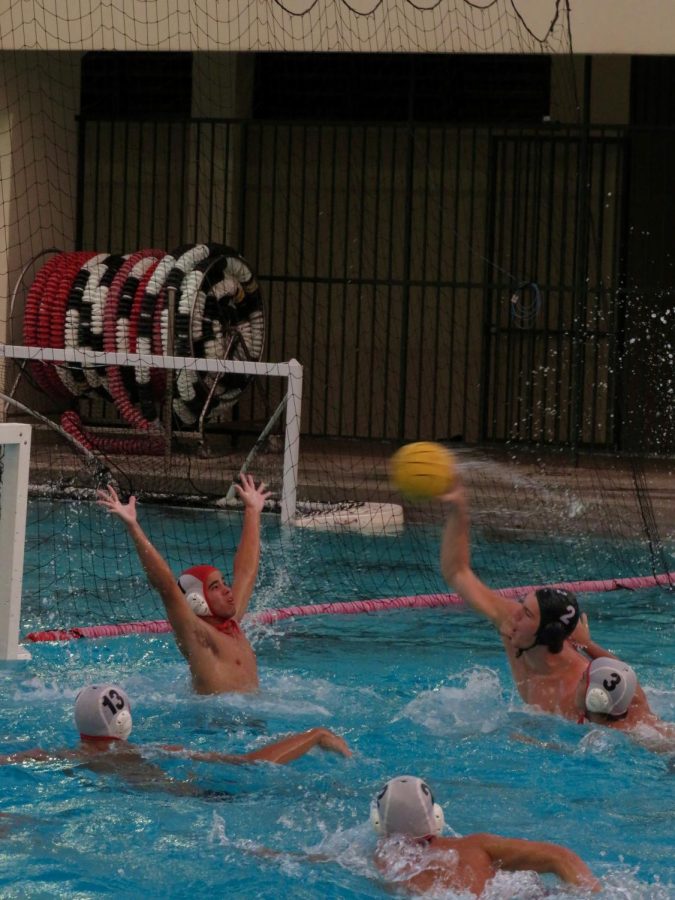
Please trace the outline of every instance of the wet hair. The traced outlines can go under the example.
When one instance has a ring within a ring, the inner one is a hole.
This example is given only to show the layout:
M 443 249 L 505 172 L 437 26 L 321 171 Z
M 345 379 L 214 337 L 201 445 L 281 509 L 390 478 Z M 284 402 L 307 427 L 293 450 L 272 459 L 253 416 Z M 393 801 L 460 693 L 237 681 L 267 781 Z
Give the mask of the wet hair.
M 554 654 L 560 653 L 563 647 L 565 639 L 574 631 L 580 616 L 579 606 L 576 597 L 571 591 L 557 588 L 540 588 L 535 593 L 540 612 L 540 623 L 535 638 L 535 645 L 544 645 Z

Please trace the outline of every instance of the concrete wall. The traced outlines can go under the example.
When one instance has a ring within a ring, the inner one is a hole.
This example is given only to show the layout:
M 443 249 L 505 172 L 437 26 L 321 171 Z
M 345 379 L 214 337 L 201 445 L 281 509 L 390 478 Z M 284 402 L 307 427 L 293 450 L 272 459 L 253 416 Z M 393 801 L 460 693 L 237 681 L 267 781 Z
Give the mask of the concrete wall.
M 22 320 L 25 289 L 19 286 L 15 307 L 10 309 L 12 297 L 23 269 L 27 267 L 22 285 L 29 286 L 44 257 L 31 265 L 31 258 L 50 247 L 71 250 L 74 242 L 77 163 L 77 127 L 75 119 L 79 106 L 80 53 L 0 52 L 0 341 L 22 343 Z M 15 364 L 0 361 L 0 390 L 13 382 L 16 372 Z
M 673 5 L 664 0 L 585 0 L 572 4 L 571 27 L 574 52 L 582 54 L 645 54 L 668 55 L 675 53 L 675 28 L 673 22 Z
M 79 109 L 80 54 L 36 53 L 1 53 L 0 58 L 0 296 L 8 297 L 21 269 L 33 255 L 52 245 L 71 250 L 74 236 L 77 163 L 77 128 L 75 118 Z

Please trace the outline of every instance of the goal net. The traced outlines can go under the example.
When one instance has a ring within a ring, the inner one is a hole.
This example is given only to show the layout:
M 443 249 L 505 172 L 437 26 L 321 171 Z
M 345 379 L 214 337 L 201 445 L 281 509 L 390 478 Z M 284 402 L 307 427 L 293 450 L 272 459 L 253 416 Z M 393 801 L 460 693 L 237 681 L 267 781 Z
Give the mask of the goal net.
M 191 564 L 216 560 L 229 575 L 242 519 L 232 487 L 243 468 L 270 486 L 255 613 L 283 606 L 446 593 L 437 562 L 442 513 L 438 503 L 411 503 L 394 492 L 387 469 L 393 451 L 410 440 L 438 440 L 454 450 L 473 505 L 474 567 L 491 587 L 656 577 L 668 585 L 673 570 L 672 457 L 675 452 L 672 273 L 651 264 L 670 253 L 668 218 L 647 175 L 672 153 L 672 135 L 579 123 L 578 62 L 573 60 L 567 3 L 470 2 L 350 4 L 339 2 L 241 4 L 232 18 L 209 2 L 191 3 L 190 14 L 149 18 L 81 16 L 68 4 L 59 18 L 40 10 L 30 24 L 4 17 L 3 40 L 21 52 L 4 54 L 0 76 L 6 99 L 0 197 L 4 215 L 0 253 L 0 398 L 5 422 L 34 425 L 20 634 L 164 618 L 124 532 L 95 505 L 96 489 L 113 482 L 124 496 L 137 495 L 143 526 L 176 573 Z
M 96 489 L 113 483 L 124 499 L 134 493 L 139 499 L 139 516 L 144 529 L 177 574 L 191 564 L 217 563 L 230 578 L 242 520 L 231 488 L 243 466 L 272 490 L 263 524 L 261 573 L 252 608 L 255 615 L 282 607 L 447 593 L 437 562 L 443 510 L 435 501 L 413 503 L 397 494 L 389 479 L 389 460 L 396 443 L 308 437 L 289 439 L 289 429 L 261 441 L 255 431 L 228 430 L 225 424 L 207 423 L 202 434 L 173 430 L 160 455 L 150 455 L 140 432 L 120 423 L 82 423 L 82 433 L 112 442 L 104 451 L 57 424 L 59 418 L 9 404 L 15 415 L 34 422 L 20 635 L 41 632 L 52 638 L 65 629 L 76 635 L 91 626 L 163 620 L 162 606 L 146 579 L 125 529 L 95 504 Z M 445 441 L 456 455 L 458 468 L 472 501 L 474 538 L 473 564 L 483 579 L 496 588 L 545 583 L 606 581 L 605 590 L 639 577 L 666 587 L 673 581 L 671 497 L 666 487 L 667 463 L 656 459 L 644 461 L 607 454 L 576 454 L 518 448 L 478 448 Z M 174 376 L 185 370 L 166 368 L 174 360 L 146 357 L 137 361 Z M 270 365 L 255 377 L 277 376 L 284 367 Z M 46 365 L 73 365 L 51 362 L 33 350 L 32 358 Z M 284 490 L 293 493 L 293 508 L 284 497 Z M 120 363 L 116 356 L 100 362 Z

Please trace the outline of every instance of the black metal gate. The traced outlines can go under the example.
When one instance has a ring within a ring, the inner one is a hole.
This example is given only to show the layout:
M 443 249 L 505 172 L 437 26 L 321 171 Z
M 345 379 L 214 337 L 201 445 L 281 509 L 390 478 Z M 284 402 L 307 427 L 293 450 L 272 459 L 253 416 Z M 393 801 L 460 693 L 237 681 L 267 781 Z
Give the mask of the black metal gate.
M 630 156 L 627 130 L 549 126 L 515 129 L 408 124 L 301 123 L 195 119 L 178 122 L 80 120 L 78 246 L 124 252 L 154 245 L 169 250 L 187 241 L 224 242 L 239 248 L 252 264 L 267 296 L 269 340 L 267 359 L 300 359 L 307 371 L 302 428 L 309 434 L 396 440 L 423 438 L 529 442 L 607 448 L 621 446 L 620 412 L 625 418 L 624 272 Z M 242 402 L 242 416 L 259 417 L 261 399 L 251 392 Z M 278 388 L 261 385 L 269 395 Z
M 616 447 L 615 406 L 619 364 L 617 338 L 621 306 L 620 296 L 625 174 L 625 146 L 621 137 L 551 132 L 547 134 L 500 135 L 492 141 L 488 250 L 493 277 L 486 283 L 485 366 L 482 437 L 487 440 L 505 440 L 605 447 Z M 506 272 L 525 275 L 519 286 Z

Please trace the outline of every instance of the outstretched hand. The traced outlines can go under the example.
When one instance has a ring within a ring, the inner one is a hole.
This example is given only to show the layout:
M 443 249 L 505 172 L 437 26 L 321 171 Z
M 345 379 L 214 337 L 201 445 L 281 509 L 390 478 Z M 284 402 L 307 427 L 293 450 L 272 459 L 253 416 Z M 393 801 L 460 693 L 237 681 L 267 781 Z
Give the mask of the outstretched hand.
M 261 481 L 257 487 L 254 478 L 248 474 L 240 473 L 239 477 L 242 485 L 235 485 L 235 489 L 239 498 L 243 503 L 245 507 L 260 512 L 263 510 L 266 500 L 271 496 L 271 492 L 266 490 L 266 484 Z
M 318 730 L 320 734 L 318 744 L 322 749 L 336 752 L 346 757 L 352 756 L 352 752 L 349 748 L 344 739 L 340 737 L 328 729 L 320 728 Z
M 113 487 L 109 486 L 105 489 L 97 490 L 98 499 L 97 503 L 106 509 L 111 513 L 118 516 L 125 524 L 129 525 L 137 522 L 136 505 L 136 500 L 135 496 L 131 496 L 126 504 L 122 503 Z

